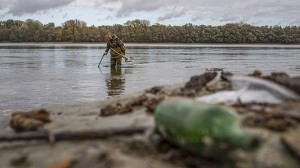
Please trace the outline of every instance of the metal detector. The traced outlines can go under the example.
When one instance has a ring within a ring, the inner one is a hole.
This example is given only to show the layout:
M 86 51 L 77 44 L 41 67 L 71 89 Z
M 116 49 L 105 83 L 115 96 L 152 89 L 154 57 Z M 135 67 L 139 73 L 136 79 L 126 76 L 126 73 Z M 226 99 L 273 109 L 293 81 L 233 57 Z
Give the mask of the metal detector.
M 98 69 L 99 68 L 103 58 L 105 54 L 104 53 L 98 65 Z

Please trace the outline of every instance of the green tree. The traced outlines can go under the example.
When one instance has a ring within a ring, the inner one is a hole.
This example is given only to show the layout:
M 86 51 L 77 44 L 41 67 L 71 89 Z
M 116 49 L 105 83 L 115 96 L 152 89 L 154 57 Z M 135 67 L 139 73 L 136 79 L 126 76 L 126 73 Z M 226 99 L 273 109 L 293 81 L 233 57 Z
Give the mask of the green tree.
M 149 20 L 139 20 L 139 19 L 127 21 L 123 25 L 117 24 L 110 26 L 104 25 L 96 27 L 93 25 L 88 27 L 86 22 L 78 20 L 70 20 L 66 21 L 60 26 L 55 26 L 55 24 L 51 22 L 44 25 L 40 22 L 35 20 L 29 19 L 25 21 L 15 20 L 10 19 L 5 21 L 0 21 L 0 42 L 6 41 L 17 42 L 89 42 L 107 42 L 107 37 L 106 36 L 108 32 L 116 33 L 124 42 L 151 42 L 158 43 L 165 42 L 188 43 L 300 43 L 300 26 L 288 26 L 284 27 L 278 26 L 263 26 L 259 27 L 248 24 L 242 22 L 238 23 L 229 23 L 225 25 L 216 26 L 206 25 L 194 25 L 190 23 L 180 26 L 163 25 L 156 23 L 151 25 Z

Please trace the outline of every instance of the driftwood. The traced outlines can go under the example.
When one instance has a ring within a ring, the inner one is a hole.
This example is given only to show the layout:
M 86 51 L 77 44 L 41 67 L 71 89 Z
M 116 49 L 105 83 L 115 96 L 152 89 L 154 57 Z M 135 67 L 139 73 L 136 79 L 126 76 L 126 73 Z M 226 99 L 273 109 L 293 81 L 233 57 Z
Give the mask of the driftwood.
M 113 136 L 129 136 L 135 134 L 141 134 L 145 132 L 150 127 L 129 127 L 125 128 L 120 128 L 106 129 L 96 130 L 74 131 L 68 131 L 52 134 L 46 131 L 38 131 L 32 132 L 16 133 L 12 134 L 0 135 L 0 142 L 9 141 L 16 141 L 37 140 L 48 140 L 52 142 L 60 140 L 72 140 L 93 139 L 102 139 L 107 138 Z

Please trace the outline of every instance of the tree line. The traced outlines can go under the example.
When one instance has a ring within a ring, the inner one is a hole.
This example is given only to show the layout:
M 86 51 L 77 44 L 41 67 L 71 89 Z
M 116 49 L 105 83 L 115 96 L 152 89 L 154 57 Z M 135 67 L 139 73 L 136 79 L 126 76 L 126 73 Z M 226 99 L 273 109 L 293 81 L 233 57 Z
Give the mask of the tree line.
M 134 20 L 128 21 L 122 25 L 118 24 L 107 26 L 103 25 L 98 27 L 92 26 L 88 26 L 84 21 L 76 20 L 69 20 L 64 22 L 61 26 L 57 26 L 53 23 L 43 24 L 40 21 L 29 19 L 25 21 L 15 20 L 0 21 L 0 42 L 107 42 L 107 37 L 106 36 L 108 32 L 116 33 L 124 42 L 149 43 L 233 43 L 283 43 L 287 44 L 300 43 L 300 26 L 288 26 L 284 27 L 278 26 L 255 26 L 241 22 L 242 23 L 231 23 L 224 25 L 217 26 L 203 25 L 194 25 L 189 23 L 182 26 L 175 26 L 159 24 L 158 23 L 151 25 L 148 20 Z

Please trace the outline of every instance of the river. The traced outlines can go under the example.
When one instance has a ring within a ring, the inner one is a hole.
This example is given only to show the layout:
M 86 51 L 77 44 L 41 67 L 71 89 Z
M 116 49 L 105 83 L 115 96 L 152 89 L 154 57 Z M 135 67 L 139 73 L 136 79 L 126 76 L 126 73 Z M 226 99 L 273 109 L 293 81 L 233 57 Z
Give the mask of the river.
M 133 62 L 127 63 L 123 62 L 121 69 L 112 69 L 109 65 L 109 57 L 105 55 L 99 70 L 97 66 L 105 49 L 105 44 L 57 44 L 15 43 L 0 43 L 0 92 L 1 96 L 0 105 L 0 117 L 7 116 L 14 111 L 32 109 L 62 104 L 78 103 L 106 99 L 111 96 L 120 95 L 137 91 L 154 86 L 159 85 L 169 84 L 187 81 L 191 76 L 201 74 L 205 72 L 205 68 L 222 68 L 226 71 L 242 74 L 247 74 L 252 72 L 257 69 L 262 71 L 265 76 L 275 71 L 282 71 L 286 72 L 291 76 L 300 76 L 300 45 L 190 45 L 168 44 L 126 44 L 126 55 L 135 58 Z

